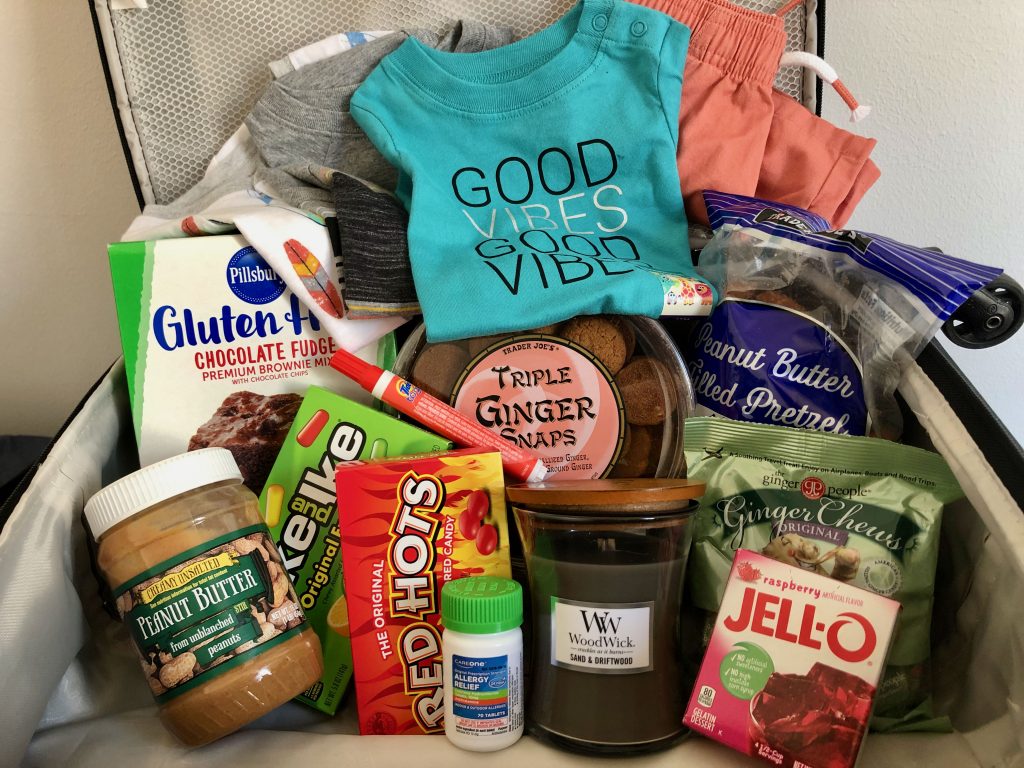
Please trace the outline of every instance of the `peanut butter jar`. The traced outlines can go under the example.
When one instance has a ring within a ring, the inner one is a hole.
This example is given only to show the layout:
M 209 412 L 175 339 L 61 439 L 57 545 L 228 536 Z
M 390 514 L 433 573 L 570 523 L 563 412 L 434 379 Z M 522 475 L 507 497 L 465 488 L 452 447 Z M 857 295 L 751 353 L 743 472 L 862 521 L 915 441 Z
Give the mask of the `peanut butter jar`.
M 227 735 L 296 696 L 318 681 L 322 672 L 321 645 L 299 606 L 287 572 L 259 514 L 256 497 L 241 484 L 241 474 L 230 451 L 212 447 L 176 456 L 142 469 L 102 489 L 87 502 L 84 514 L 98 546 L 98 565 L 113 594 L 166 727 L 186 745 L 197 746 Z

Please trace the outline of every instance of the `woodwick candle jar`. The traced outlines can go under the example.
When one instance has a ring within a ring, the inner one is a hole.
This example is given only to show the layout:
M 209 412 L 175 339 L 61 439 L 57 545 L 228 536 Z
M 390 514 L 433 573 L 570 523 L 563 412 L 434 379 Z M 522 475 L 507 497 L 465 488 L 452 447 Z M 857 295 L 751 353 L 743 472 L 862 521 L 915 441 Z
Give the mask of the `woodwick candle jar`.
M 533 671 L 527 714 L 533 733 L 566 748 L 587 752 L 614 753 L 646 752 L 670 746 L 685 730 L 681 724 L 688 690 L 684 690 L 679 645 L 679 615 L 690 536 L 690 521 L 705 485 L 684 480 L 633 479 L 541 483 L 507 488 L 525 549 L 532 605 Z

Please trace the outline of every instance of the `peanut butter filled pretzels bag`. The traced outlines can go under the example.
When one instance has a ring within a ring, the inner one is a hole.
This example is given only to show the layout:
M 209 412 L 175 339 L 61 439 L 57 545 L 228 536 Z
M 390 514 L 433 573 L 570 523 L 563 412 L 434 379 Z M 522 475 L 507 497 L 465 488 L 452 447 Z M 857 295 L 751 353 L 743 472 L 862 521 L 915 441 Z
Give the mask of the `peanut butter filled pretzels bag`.
M 700 415 L 716 414 L 737 420 L 847 434 L 898 439 L 903 421 L 894 394 L 903 371 L 956 309 L 1002 271 L 947 255 L 905 245 L 883 236 L 851 230 L 833 230 L 823 218 L 794 206 L 708 191 L 704 194 L 715 235 L 701 253 L 699 271 L 716 289 L 722 301 L 709 318 L 698 325 L 685 350 Z
M 685 426 L 688 478 L 708 484 L 696 517 L 687 583 L 693 604 L 706 616 L 705 643 L 721 602 L 736 550 L 749 549 L 785 563 L 897 600 L 902 604 L 895 637 L 878 690 L 872 728 L 876 730 L 949 730 L 948 720 L 933 716 L 930 695 L 930 632 L 941 519 L 944 506 L 964 495 L 944 460 L 939 454 L 883 440 L 739 422 L 715 417 L 689 418 Z

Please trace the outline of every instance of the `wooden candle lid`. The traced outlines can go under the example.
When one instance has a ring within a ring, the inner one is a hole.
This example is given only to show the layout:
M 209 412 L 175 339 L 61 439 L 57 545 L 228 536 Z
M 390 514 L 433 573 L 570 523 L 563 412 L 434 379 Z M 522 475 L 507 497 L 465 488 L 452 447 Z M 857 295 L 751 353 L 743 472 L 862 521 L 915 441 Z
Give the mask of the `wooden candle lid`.
M 593 513 L 634 514 L 652 514 L 676 512 L 689 506 L 705 492 L 705 483 L 682 479 L 629 478 L 617 479 L 555 481 L 508 486 L 506 490 L 509 499 L 514 505 L 533 510 L 567 514 Z

